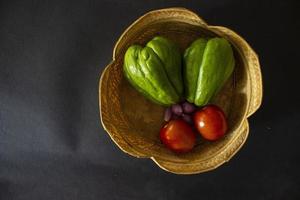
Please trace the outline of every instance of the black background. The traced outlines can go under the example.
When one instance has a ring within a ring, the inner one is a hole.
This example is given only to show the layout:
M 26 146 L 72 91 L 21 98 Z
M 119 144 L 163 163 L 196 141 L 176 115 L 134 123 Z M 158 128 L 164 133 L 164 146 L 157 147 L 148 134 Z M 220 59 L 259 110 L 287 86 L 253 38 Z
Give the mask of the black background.
M 17 199 L 85 200 L 100 199 L 159 199 L 294 199 L 300 199 L 299 165 L 300 157 L 299 143 L 300 139 L 299 94 L 299 6 L 296 1 L 235 1 L 231 0 L 213 1 L 209 0 L 197 1 L 143 1 L 139 0 L 67 1 L 8 1 L 0 1 L 0 200 Z M 140 16 L 150 10 L 174 6 L 183 6 L 196 12 L 210 24 L 227 26 L 242 35 L 252 46 L 260 57 L 264 86 L 264 97 L 261 109 L 250 118 L 250 135 L 245 145 L 232 160 L 216 170 L 199 175 L 181 176 L 168 173 L 158 168 L 151 160 L 134 158 L 120 151 L 104 131 L 99 121 L 98 96 L 98 83 L 101 72 L 110 61 L 114 44 L 124 29 Z

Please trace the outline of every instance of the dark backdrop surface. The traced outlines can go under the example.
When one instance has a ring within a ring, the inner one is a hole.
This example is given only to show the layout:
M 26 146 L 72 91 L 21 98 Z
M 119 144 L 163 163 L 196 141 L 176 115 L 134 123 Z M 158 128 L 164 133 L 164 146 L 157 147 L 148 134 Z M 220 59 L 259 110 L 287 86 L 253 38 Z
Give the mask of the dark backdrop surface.
M 213 1 L 209 0 L 197 1 L 135 1 L 131 0 L 75 1 L 8 1 L 0 1 L 0 200 L 33 200 L 37 199 L 50 200 L 75 200 L 114 199 L 118 200 L 155 199 L 159 200 L 178 199 L 300 199 L 299 165 L 300 157 L 299 143 L 300 139 L 299 76 L 299 4 L 295 1 L 235 1 L 231 0 Z M 173 6 L 183 6 L 196 12 L 210 24 L 227 26 L 242 35 L 252 46 L 260 57 L 264 83 L 264 97 L 261 109 L 250 118 L 250 135 L 245 145 L 232 160 L 216 170 L 199 175 L 179 176 L 162 171 L 150 160 L 133 158 L 119 150 L 104 131 L 99 121 L 98 98 L 98 81 L 103 68 L 110 62 L 114 43 L 125 28 L 141 15 L 150 10 Z

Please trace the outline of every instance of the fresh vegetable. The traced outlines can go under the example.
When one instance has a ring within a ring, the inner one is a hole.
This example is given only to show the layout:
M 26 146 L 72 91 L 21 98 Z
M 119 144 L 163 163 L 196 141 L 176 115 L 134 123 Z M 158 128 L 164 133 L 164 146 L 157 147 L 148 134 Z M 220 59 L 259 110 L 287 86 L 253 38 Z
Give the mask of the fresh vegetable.
M 132 85 L 134 87 L 147 98 L 161 105 L 169 106 L 180 101 L 183 93 L 183 86 L 182 79 L 181 56 L 178 47 L 174 43 L 167 39 L 162 37 L 156 37 L 148 42 L 144 48 L 139 45 L 133 45 L 128 48 L 125 54 L 123 69 L 126 77 Z
M 168 148 L 178 153 L 187 152 L 191 150 L 195 145 L 196 141 L 196 129 L 206 139 L 212 141 L 219 139 L 227 132 L 227 123 L 225 115 L 221 109 L 214 105 L 205 106 L 216 94 L 221 89 L 232 73 L 234 69 L 235 62 L 232 48 L 228 41 L 222 38 L 200 38 L 196 40 L 185 50 L 183 58 L 183 70 L 181 65 L 182 61 L 179 49 L 174 42 L 159 36 L 154 38 L 143 47 L 139 45 L 133 45 L 128 48 L 125 54 L 124 59 L 123 71 L 125 76 L 132 85 L 136 89 L 147 98 L 158 104 L 167 106 L 164 116 L 166 123 L 160 130 L 160 139 Z M 203 107 L 197 111 L 197 106 Z M 184 96 L 186 101 L 182 101 Z
M 175 104 L 171 106 L 172 113 L 176 115 L 181 116 L 181 115 L 183 112 L 182 106 L 179 104 Z
M 163 144 L 173 151 L 178 153 L 182 153 L 190 151 L 194 146 L 196 142 L 196 135 L 193 130 L 191 126 L 181 119 L 176 119 L 178 120 L 172 120 L 170 121 L 161 128 L 160 133 L 160 138 Z
M 155 36 L 152 40 L 148 42 L 146 46 L 151 48 L 157 55 L 160 59 L 164 65 L 164 68 L 171 83 L 174 87 L 179 96 L 183 95 L 183 88 L 184 90 L 182 77 L 181 54 L 177 45 L 171 41 L 165 38 L 160 36 Z
M 177 104 L 175 104 L 169 107 L 165 110 L 164 119 L 167 122 L 171 120 L 172 119 L 177 119 L 181 118 L 182 119 L 186 122 L 190 124 L 193 124 L 192 113 L 196 110 L 196 106 L 193 104 L 185 101 Z
M 219 91 L 226 81 L 230 76 L 233 71 L 235 63 L 233 53 L 231 46 L 228 41 L 222 38 L 218 38 L 206 39 L 200 38 L 195 41 L 185 50 L 184 57 L 184 79 L 186 95 L 186 99 L 190 102 L 195 104 L 198 106 L 202 106 L 206 105 L 215 94 Z
M 214 105 L 208 105 L 199 110 L 199 111 L 195 112 L 194 117 L 194 124 L 196 128 L 199 132 L 205 139 L 213 141 L 218 139 L 220 138 L 226 133 L 227 129 L 227 123 L 225 115 L 223 111 L 218 107 Z
M 171 107 L 169 107 L 165 110 L 164 117 L 165 122 L 166 121 L 170 121 L 172 117 L 172 114 Z
M 191 115 L 187 114 L 182 114 L 182 116 L 181 116 L 184 121 L 191 125 L 193 125 L 193 119 Z
M 183 111 L 185 114 L 189 114 L 193 113 L 196 109 L 196 106 L 193 104 L 188 102 L 184 102 L 182 105 Z
M 183 78 L 184 76 L 185 93 L 186 100 L 192 103 L 196 102 L 195 101 L 196 89 L 197 91 L 199 73 L 203 58 L 203 56 L 207 42 L 207 40 L 202 38 L 196 40 L 185 50 L 184 55 L 183 63 L 184 63 L 183 71 L 184 73 Z

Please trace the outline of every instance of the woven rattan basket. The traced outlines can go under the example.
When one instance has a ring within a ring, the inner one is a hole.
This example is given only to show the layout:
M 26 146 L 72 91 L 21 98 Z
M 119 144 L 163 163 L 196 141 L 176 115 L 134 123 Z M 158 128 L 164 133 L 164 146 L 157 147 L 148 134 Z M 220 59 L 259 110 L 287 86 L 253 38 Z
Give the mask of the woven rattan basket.
M 159 166 L 163 169 L 178 174 L 191 174 L 198 173 L 214 169 L 230 159 L 242 146 L 247 138 L 249 130 L 247 118 L 255 112 L 261 104 L 262 96 L 262 81 L 258 57 L 244 39 L 230 29 L 219 26 L 210 26 L 196 14 L 184 8 L 169 8 L 159 10 L 151 11 L 138 19 L 126 29 L 117 42 L 113 52 L 112 61 L 105 69 L 101 75 L 99 89 L 100 111 L 102 125 L 116 145 L 125 152 L 133 156 L 141 158 L 150 158 Z M 202 36 L 218 36 L 226 38 L 233 45 L 236 62 L 235 70 L 231 78 L 212 102 L 222 107 L 228 117 L 229 130 L 225 137 L 215 142 L 210 142 L 199 139 L 196 146 L 191 152 L 184 154 L 175 154 L 163 146 L 159 139 L 159 130 L 163 122 L 163 117 L 164 107 L 159 106 L 147 100 L 134 89 L 130 85 L 124 77 L 122 69 L 123 63 L 123 56 L 128 47 L 133 44 L 139 44 L 143 45 L 157 35 L 162 35 L 176 42 L 180 47 L 182 52 L 195 39 Z

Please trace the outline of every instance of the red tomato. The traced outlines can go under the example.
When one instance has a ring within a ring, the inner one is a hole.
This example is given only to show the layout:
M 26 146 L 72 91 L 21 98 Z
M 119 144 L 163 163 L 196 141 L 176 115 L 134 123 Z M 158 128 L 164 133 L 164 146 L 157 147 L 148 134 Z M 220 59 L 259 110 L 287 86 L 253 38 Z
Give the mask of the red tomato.
M 163 143 L 170 149 L 178 153 L 181 153 L 190 151 L 194 146 L 196 142 L 196 135 L 190 125 L 181 119 L 175 119 L 177 120 L 172 120 L 170 121 L 161 128 L 160 133 L 160 138 Z
M 213 141 L 218 139 L 220 138 L 226 133 L 227 129 L 227 124 L 224 112 L 218 107 L 214 105 L 208 105 L 203 108 L 195 113 L 194 116 L 194 124 L 196 128 L 205 139 Z

